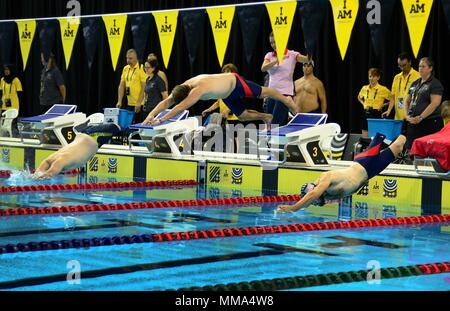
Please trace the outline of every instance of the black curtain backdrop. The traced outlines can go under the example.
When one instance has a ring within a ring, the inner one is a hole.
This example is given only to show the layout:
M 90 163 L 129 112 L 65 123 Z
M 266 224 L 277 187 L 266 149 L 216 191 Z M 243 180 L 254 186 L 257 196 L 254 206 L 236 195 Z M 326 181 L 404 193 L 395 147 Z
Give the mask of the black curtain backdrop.
M 334 31 L 334 26 L 330 4 L 326 0 L 324 19 L 316 49 L 315 58 L 316 64 L 315 73 L 324 83 L 329 103 L 328 108 L 329 120 L 340 124 L 343 132 L 360 132 L 362 109 L 357 102 L 356 97 L 361 87 L 367 83 L 367 69 L 371 67 L 379 67 L 383 73 L 380 83 L 390 88 L 394 74 L 399 72 L 396 62 L 397 55 L 404 50 L 412 54 L 407 27 L 400 0 L 395 1 L 393 17 L 384 38 L 384 48 L 378 58 L 375 53 L 366 19 L 366 1 L 361 0 L 359 12 L 345 60 L 341 62 Z M 126 64 L 125 54 L 126 50 L 133 47 L 133 38 L 130 22 L 128 22 L 116 72 L 112 69 L 110 53 L 104 26 L 101 20 L 98 38 L 98 45 L 91 68 L 89 69 L 82 26 L 80 27 L 74 47 L 70 67 L 65 69 L 59 26 L 56 31 L 54 45 L 59 67 L 65 78 L 67 90 L 67 101 L 78 105 L 78 110 L 89 114 L 100 111 L 106 107 L 113 107 L 117 100 L 117 88 L 123 66 Z M 191 67 L 187 49 L 186 38 L 181 15 L 179 15 L 177 31 L 168 68 L 163 68 L 167 73 L 170 88 L 196 74 L 221 72 L 217 58 L 209 19 L 204 23 L 203 36 Z M 444 100 L 450 97 L 450 32 L 441 2 L 446 0 L 435 0 L 418 58 L 430 55 L 435 61 L 435 74 L 445 87 Z M 260 70 L 264 55 L 270 50 L 268 36 L 271 31 L 268 13 L 265 8 L 253 56 L 248 63 L 245 57 L 241 27 L 236 13 L 234 19 L 224 63 L 232 62 L 238 66 L 240 72 L 246 78 L 262 84 L 264 75 Z M 166 9 L 191 8 L 205 6 L 254 2 L 254 1 L 177 1 L 139 0 L 116 1 L 98 0 L 81 0 L 81 15 L 133 12 Z M 67 0 L 0 0 L 0 19 L 15 19 L 66 16 L 69 10 L 66 8 Z M 30 53 L 26 71 L 19 74 L 24 87 L 24 103 L 21 107 L 20 116 L 36 115 L 39 111 L 38 102 L 40 73 L 42 67 L 40 63 L 41 44 L 37 30 Z M 297 9 L 288 44 L 290 49 L 306 53 L 300 17 Z M 157 53 L 163 66 L 155 21 L 151 17 L 149 37 L 146 42 L 145 55 L 151 52 Z M 20 70 L 22 66 L 18 36 L 15 30 L 12 40 L 11 60 Z M 210 103 L 200 103 L 192 108 L 191 114 L 197 114 Z M 293 78 L 298 79 L 303 75 L 299 64 Z M 414 59 L 413 65 L 417 70 L 418 60 Z

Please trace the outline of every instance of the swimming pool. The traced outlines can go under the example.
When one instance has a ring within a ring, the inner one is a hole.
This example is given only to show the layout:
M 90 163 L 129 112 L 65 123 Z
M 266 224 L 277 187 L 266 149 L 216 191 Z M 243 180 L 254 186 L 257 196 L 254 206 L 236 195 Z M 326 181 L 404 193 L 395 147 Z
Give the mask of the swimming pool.
M 450 290 L 450 277 L 448 273 L 422 273 L 417 265 L 449 262 L 450 227 L 448 222 L 420 223 L 409 225 L 332 229 L 323 227 L 300 232 L 274 233 L 251 231 L 255 228 L 278 228 L 285 225 L 339 222 L 343 223 L 372 218 L 395 219 L 399 216 L 417 215 L 406 206 L 393 208 L 377 204 L 362 205 L 348 200 L 344 203 L 319 207 L 312 207 L 304 211 L 282 215 L 274 213 L 277 202 L 168 207 L 60 213 L 19 215 L 2 215 L 0 225 L 0 260 L 3 272 L 0 276 L 0 290 L 113 290 L 222 289 L 227 288 L 240 289 L 333 290 L 353 291 L 358 290 Z M 0 197 L 0 207 L 2 211 L 14 209 L 32 209 L 101 204 L 115 206 L 132 202 L 155 202 L 179 200 L 205 200 L 217 198 L 248 197 L 263 196 L 260 191 L 242 190 L 238 191 L 226 188 L 190 185 L 144 188 L 2 193 Z M 205 236 L 200 239 L 155 241 L 156 234 L 175 233 L 169 236 L 182 236 L 182 232 L 228 232 L 230 236 Z M 81 176 L 60 176 L 55 180 L 40 183 L 83 183 L 87 180 Z M 247 228 L 252 234 L 232 234 L 232 230 L 222 231 L 228 228 Z M 12 185 L 12 180 L 2 179 L 0 185 Z

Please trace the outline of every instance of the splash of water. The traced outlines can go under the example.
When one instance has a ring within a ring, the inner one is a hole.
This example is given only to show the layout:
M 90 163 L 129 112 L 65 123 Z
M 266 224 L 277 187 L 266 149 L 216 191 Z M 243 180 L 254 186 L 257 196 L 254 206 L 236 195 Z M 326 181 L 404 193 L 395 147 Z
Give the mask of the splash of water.
M 14 185 L 20 185 L 24 183 L 28 182 L 33 179 L 32 178 L 33 175 L 28 166 L 27 164 L 25 170 L 10 170 L 11 172 L 10 176 L 7 180 L 9 184 Z

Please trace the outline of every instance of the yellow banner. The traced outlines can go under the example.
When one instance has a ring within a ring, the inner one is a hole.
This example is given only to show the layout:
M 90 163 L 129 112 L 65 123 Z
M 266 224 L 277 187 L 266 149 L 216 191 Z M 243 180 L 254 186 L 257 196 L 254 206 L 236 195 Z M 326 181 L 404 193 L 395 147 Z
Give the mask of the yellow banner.
M 21 52 L 23 63 L 23 70 L 25 70 L 27 63 L 28 58 L 31 47 L 35 33 L 36 29 L 36 21 L 34 20 L 25 20 L 21 21 L 16 21 L 16 22 L 18 26 L 19 40 Z
M 402 3 L 409 32 L 412 49 L 415 57 L 417 57 L 422 41 L 427 23 L 433 3 L 433 0 L 402 0 Z
M 355 202 L 375 204 L 381 204 L 384 206 L 392 206 L 396 207 L 398 216 L 405 216 L 409 213 L 416 215 L 420 215 L 421 211 L 421 205 L 422 195 L 421 191 L 422 187 L 422 180 L 417 178 L 389 177 L 391 176 L 376 176 L 369 180 L 368 184 L 362 187 L 357 193 L 353 195 L 353 201 Z
M 65 57 L 66 71 L 69 66 L 72 53 L 78 30 L 80 23 L 80 18 L 58 18 L 60 24 L 62 44 Z
M 269 14 L 270 19 L 276 45 L 278 60 L 279 64 L 282 64 L 285 49 L 286 49 L 289 38 L 291 28 L 297 4 L 297 1 L 285 1 L 287 2 L 266 3 L 266 7 Z
M 342 60 L 344 60 L 349 43 L 351 35 L 358 12 L 359 6 L 359 0 L 330 0 L 332 8 L 335 28 L 336 37 Z
M 197 162 L 191 161 L 168 160 L 162 159 L 154 159 L 151 158 L 147 159 L 146 180 L 154 181 L 157 180 L 197 180 Z
M 134 158 L 127 156 L 121 156 L 102 154 L 97 154 L 87 162 L 87 176 L 106 176 L 109 178 L 118 178 L 133 177 L 134 165 Z
M 235 6 L 226 6 L 228 7 L 223 7 L 207 8 L 207 12 L 209 17 L 215 42 L 216 50 L 220 66 L 222 68 L 224 58 L 228 43 L 233 20 L 235 11 Z
M 156 12 L 152 13 L 155 19 L 156 24 L 158 31 L 160 42 L 163 59 L 166 68 L 168 68 L 168 64 L 170 59 L 171 52 L 173 47 L 173 43 L 177 27 L 178 10 L 172 10 L 174 11 Z
M 127 15 L 123 15 L 103 16 L 103 19 L 107 33 L 110 50 L 112 63 L 114 71 L 116 70 L 119 55 L 121 50 L 126 24 L 127 19 Z
M 210 187 L 222 187 L 235 190 L 246 189 L 254 190 L 256 192 L 260 192 L 262 188 L 262 168 L 258 166 L 251 166 L 213 163 L 209 163 L 207 167 L 207 185 Z
M 11 169 L 18 169 L 22 170 L 24 167 L 24 148 L 18 148 L 2 146 L 0 149 L 1 153 L 0 161 L 0 165 L 2 162 L 6 168 Z

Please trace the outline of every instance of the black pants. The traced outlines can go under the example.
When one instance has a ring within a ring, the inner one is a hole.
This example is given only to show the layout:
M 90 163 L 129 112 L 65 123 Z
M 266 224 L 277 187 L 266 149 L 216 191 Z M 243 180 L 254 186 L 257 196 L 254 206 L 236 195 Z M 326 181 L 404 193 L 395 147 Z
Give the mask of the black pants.
M 432 134 L 437 132 L 443 128 L 443 121 L 441 117 L 429 119 L 428 118 L 424 119 L 418 124 L 414 124 L 408 123 L 407 128 L 407 134 L 406 149 L 410 150 L 415 139 L 428 135 Z
M 362 126 L 362 130 L 367 131 L 368 129 L 368 124 L 367 120 L 368 118 L 379 119 L 381 118 L 381 110 L 378 110 L 373 109 L 369 110 L 365 110 L 364 112 Z
M 141 110 L 139 113 L 135 113 L 134 117 L 133 118 L 133 124 L 137 123 L 141 123 L 144 119 L 143 105 L 142 107 L 141 105 Z M 129 111 L 135 111 L 135 106 L 131 106 L 127 105 L 126 106 L 122 106 L 122 109 L 125 109 Z M 145 118 L 147 115 L 148 114 L 145 114 Z

